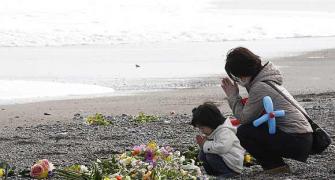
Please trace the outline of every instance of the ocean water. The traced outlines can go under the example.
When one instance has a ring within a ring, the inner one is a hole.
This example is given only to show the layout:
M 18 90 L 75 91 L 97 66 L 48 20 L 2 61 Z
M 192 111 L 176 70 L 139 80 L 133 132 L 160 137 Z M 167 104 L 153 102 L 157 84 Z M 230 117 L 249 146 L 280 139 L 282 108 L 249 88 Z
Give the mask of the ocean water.
M 135 92 L 166 89 L 184 88 L 215 85 L 217 82 L 215 78 L 207 84 L 199 83 L 203 77 L 224 76 L 224 55 L 230 49 L 237 46 L 246 46 L 265 58 L 294 55 L 301 52 L 335 47 L 335 3 L 329 0 L 252 0 L 248 1 L 238 0 L 144 0 L 137 1 L 127 0 L 2 0 L 0 8 L 0 57 L 2 65 L 0 69 L 0 84 L 3 88 L 0 92 L 0 104 L 25 102 L 68 97 L 90 97 L 96 95 L 115 95 L 124 92 Z
M 335 18 L 335 3 L 330 0 L 209 0 L 127 0 L 18 0 L 2 0 L 0 8 L 0 20 L 1 24 L 0 31 L 1 46 L 49 46 L 109 44 L 153 42 L 183 42 L 188 41 L 195 42 L 212 41 L 216 42 L 236 40 L 247 40 L 302 37 L 335 36 L 335 24 L 331 23 Z

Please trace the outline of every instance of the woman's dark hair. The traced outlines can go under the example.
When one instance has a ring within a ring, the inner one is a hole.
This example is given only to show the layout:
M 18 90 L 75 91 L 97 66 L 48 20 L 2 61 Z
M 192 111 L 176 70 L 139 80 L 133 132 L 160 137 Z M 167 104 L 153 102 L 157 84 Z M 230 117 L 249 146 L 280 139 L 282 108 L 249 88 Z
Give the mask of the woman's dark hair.
M 261 61 L 260 57 L 257 55 L 253 53 L 248 49 L 243 47 L 236 47 L 238 48 L 231 49 L 228 53 L 226 59 L 225 69 L 229 77 L 233 79 L 232 75 L 236 77 L 249 76 L 253 78 L 257 75 L 262 68 Z
M 222 115 L 220 111 L 217 107 L 216 105 L 215 105 L 211 102 L 205 102 L 205 103 L 192 110 L 193 117 L 191 123 L 194 127 L 199 126 L 204 126 L 212 128 L 210 129 L 215 129 L 220 125 L 224 123 L 226 118 Z

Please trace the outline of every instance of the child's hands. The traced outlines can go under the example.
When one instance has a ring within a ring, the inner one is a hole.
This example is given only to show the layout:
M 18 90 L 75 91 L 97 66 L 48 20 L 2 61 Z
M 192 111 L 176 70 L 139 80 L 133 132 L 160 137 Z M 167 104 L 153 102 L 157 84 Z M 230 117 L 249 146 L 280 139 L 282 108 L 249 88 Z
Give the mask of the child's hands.
M 197 135 L 196 138 L 196 143 L 202 148 L 204 144 L 207 139 L 205 136 Z

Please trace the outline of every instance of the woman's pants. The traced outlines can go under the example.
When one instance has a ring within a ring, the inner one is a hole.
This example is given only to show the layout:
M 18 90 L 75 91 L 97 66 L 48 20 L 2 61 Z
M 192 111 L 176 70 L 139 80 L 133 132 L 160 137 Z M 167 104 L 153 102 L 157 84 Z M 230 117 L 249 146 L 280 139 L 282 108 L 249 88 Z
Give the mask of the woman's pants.
M 282 157 L 293 159 L 304 162 L 306 161 L 309 155 L 312 145 L 313 138 L 311 133 L 297 134 L 293 134 L 287 133 L 282 131 L 277 128 L 275 134 L 269 134 L 267 123 L 265 123 L 258 127 L 255 127 L 251 124 L 247 124 L 239 126 L 237 130 L 237 136 L 239 139 L 241 144 L 261 165 L 265 170 L 274 168 L 279 167 L 285 165 Z
M 223 175 L 227 177 L 229 177 L 237 174 L 226 165 L 221 156 L 217 155 L 218 154 L 205 153 L 201 150 L 198 158 L 203 162 L 203 166 L 207 174 L 210 175 L 218 176 Z

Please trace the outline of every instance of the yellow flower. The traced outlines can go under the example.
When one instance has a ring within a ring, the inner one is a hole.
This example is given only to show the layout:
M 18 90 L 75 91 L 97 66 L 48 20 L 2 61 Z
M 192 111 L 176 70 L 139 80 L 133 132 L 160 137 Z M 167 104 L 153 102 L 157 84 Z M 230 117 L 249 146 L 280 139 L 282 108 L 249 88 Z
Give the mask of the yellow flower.
M 165 160 L 165 161 L 170 162 L 172 161 L 172 156 L 170 155 L 166 157 Z
M 124 154 L 121 154 L 120 159 L 124 159 L 127 158 L 127 154 L 126 153 L 122 153 Z
M 152 141 L 150 141 L 147 145 L 148 148 L 152 150 L 156 150 L 157 149 L 157 145 L 156 142 Z
M 250 154 L 246 154 L 244 158 L 245 163 L 251 163 L 251 158 Z
M 4 169 L 0 168 L 0 177 L 2 177 L 6 174 L 5 173 Z
M 108 177 L 104 177 L 104 179 L 102 180 L 112 180 Z

